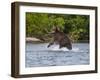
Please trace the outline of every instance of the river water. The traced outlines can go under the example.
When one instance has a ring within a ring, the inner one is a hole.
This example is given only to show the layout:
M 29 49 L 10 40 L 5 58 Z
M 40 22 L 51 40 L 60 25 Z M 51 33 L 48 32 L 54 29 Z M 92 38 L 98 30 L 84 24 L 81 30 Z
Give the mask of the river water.
M 89 43 L 74 43 L 72 44 L 73 48 L 72 50 L 69 50 L 65 48 L 59 49 L 59 46 L 58 45 L 54 45 L 49 48 L 47 48 L 47 45 L 50 43 L 40 43 L 36 44 L 30 43 L 26 43 L 26 47 L 25 60 L 25 65 L 26 69 L 28 67 L 39 67 L 54 66 L 61 66 L 76 65 L 89 65 L 90 60 L 89 57 L 90 59 L 89 50 Z

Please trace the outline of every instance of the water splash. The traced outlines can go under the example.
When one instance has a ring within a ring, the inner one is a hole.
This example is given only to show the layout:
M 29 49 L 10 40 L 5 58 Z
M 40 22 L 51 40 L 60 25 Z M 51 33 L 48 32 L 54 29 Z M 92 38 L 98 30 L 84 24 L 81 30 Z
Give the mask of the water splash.
M 66 47 L 63 47 L 63 48 L 59 48 L 59 45 L 53 45 L 49 47 L 49 48 L 47 47 L 48 46 L 48 43 L 41 44 L 37 45 L 35 47 L 37 47 L 37 48 L 29 48 L 29 50 L 27 50 L 27 53 L 28 51 L 34 52 L 34 51 L 66 51 L 66 52 L 84 52 L 84 49 L 82 47 L 78 47 L 79 46 L 74 44 L 72 45 L 72 50 L 67 49 Z M 33 46 L 34 46 L 34 45 Z
M 76 47 L 73 47 L 72 50 L 67 49 L 66 47 L 60 48 L 59 49 L 59 45 L 53 45 L 55 46 L 51 46 L 49 49 L 49 50 L 56 51 L 72 51 L 76 52 L 80 51 L 80 49 Z
M 71 50 L 75 52 L 81 51 L 80 50 L 80 49 L 76 47 L 75 47 Z

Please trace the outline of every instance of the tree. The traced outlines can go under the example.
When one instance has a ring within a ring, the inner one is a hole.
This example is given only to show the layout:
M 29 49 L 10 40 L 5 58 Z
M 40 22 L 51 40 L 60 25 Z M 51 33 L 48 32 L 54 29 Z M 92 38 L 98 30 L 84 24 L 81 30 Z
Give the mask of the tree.
M 53 27 L 54 26 L 55 26 L 59 27 L 61 31 L 62 31 L 70 36 L 72 40 L 76 41 L 81 40 L 89 40 L 89 16 L 87 15 L 77 15 L 61 14 L 56 14 L 40 13 L 31 13 L 27 12 L 26 15 L 26 35 L 27 37 L 31 37 L 44 38 L 49 39 L 50 37 L 48 34 L 48 32 L 51 32 Z

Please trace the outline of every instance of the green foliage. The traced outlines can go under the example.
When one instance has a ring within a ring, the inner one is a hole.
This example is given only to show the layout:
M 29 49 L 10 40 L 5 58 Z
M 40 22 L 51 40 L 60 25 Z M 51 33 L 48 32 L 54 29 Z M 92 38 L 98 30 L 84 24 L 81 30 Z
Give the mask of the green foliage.
M 68 20 L 66 22 L 65 29 L 68 29 L 68 31 L 67 31 L 70 35 L 72 39 L 73 40 L 77 40 L 75 41 L 80 40 L 88 40 L 89 38 L 89 20 L 88 16 L 84 16 L 80 15 L 82 16 L 77 15 L 72 18 L 69 18 L 69 20 L 65 19 Z M 83 36 L 84 36 L 84 37 L 83 38 Z
M 88 16 L 84 15 L 75 15 L 59 14 L 55 14 L 39 13 L 26 13 L 26 36 L 28 37 L 32 37 L 45 38 L 49 38 L 48 33 L 49 32 L 51 32 L 53 27 L 54 26 L 55 26 L 59 27 L 61 31 L 62 31 L 70 36 L 72 40 L 77 40 L 75 41 L 82 40 L 89 40 L 89 16 L 87 15 Z

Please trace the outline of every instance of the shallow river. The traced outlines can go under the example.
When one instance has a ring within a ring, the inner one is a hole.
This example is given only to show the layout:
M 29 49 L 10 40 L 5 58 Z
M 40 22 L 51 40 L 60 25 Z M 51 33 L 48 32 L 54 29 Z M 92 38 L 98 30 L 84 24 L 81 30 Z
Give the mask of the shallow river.
M 90 60 L 89 57 L 89 44 L 87 43 L 76 43 L 72 44 L 73 48 L 72 50 L 69 50 L 65 48 L 59 49 L 59 46 L 58 45 L 54 45 L 49 48 L 47 48 L 48 43 L 40 43 L 38 44 L 26 43 L 26 47 L 25 62 L 25 67 L 39 67 L 54 66 L 59 66 L 74 65 L 88 65 L 90 61 L 88 60 Z

